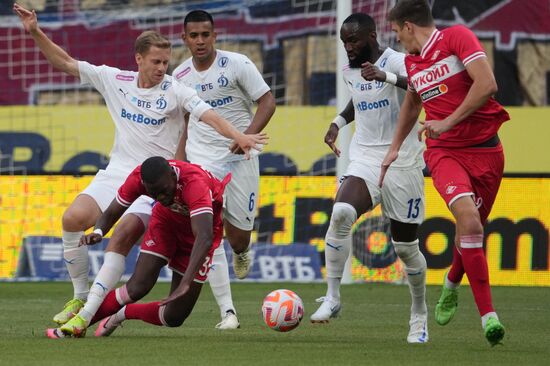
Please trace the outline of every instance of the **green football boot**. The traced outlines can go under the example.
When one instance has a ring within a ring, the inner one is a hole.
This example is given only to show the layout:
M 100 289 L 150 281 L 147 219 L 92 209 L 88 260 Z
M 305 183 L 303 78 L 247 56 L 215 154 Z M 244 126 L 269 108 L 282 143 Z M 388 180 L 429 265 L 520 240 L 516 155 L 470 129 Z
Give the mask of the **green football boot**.
M 505 329 L 498 319 L 494 317 L 489 317 L 485 326 L 484 332 L 486 338 L 491 345 L 494 346 L 501 343 L 501 341 L 504 337 L 505 333 Z
M 66 323 L 59 328 L 64 334 L 72 336 L 76 338 L 84 337 L 86 333 L 87 327 L 87 322 L 81 316 L 77 314 Z
M 442 292 L 435 309 L 435 316 L 436 322 L 440 325 L 445 325 L 449 323 L 452 319 L 457 309 L 458 303 L 458 289 L 450 289 L 443 285 Z
M 53 317 L 53 321 L 60 325 L 62 325 L 66 323 L 79 312 L 84 305 L 86 303 L 82 300 L 74 298 L 65 304 L 64 309 Z

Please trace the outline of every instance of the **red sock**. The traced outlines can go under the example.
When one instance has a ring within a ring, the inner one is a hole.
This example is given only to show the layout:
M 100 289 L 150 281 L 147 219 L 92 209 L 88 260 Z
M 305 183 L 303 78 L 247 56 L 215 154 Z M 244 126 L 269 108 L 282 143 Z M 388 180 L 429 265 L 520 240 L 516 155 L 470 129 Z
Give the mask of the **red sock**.
M 494 311 L 492 303 L 487 263 L 482 246 L 483 235 L 474 235 L 470 236 L 465 236 L 461 237 L 461 244 L 462 260 L 465 271 L 468 277 L 475 301 L 481 316 Z
M 452 264 L 448 273 L 447 278 L 452 282 L 458 284 L 461 282 L 464 274 L 464 269 L 462 256 L 455 245 L 453 245 L 453 259 Z
M 160 302 L 150 302 L 152 303 L 127 304 L 125 310 L 125 315 L 126 319 L 139 319 L 145 322 L 155 325 L 160 326 L 164 325 L 160 317 Z
M 90 325 L 102 320 L 104 318 L 115 313 L 122 308 L 123 305 L 119 304 L 116 297 L 116 289 L 109 292 L 98 310 L 92 319 Z

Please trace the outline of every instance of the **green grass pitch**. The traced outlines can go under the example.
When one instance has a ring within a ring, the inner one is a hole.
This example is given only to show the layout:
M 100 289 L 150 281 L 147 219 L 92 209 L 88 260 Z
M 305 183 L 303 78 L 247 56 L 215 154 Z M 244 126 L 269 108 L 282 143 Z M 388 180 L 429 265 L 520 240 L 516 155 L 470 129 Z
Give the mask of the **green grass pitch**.
M 242 328 L 234 331 L 220 331 L 213 328 L 219 320 L 219 312 L 209 288 L 205 285 L 200 299 L 192 314 L 181 328 L 162 328 L 135 321 L 128 321 L 109 338 L 98 339 L 93 336 L 93 327 L 86 338 L 51 340 L 44 336 L 45 328 L 53 326 L 51 318 L 60 308 L 72 290 L 70 283 L 0 283 L 0 365 L 133 365 L 334 365 L 550 365 L 550 288 L 493 287 L 493 299 L 507 332 L 503 345 L 491 348 L 483 336 L 478 315 L 469 287 L 460 288 L 459 308 L 455 319 L 445 327 L 438 326 L 433 319 L 433 309 L 439 295 L 439 287 L 431 286 L 428 290 L 430 343 L 410 346 L 406 343 L 410 300 L 407 286 L 376 284 L 345 285 L 342 290 L 343 306 L 341 317 L 325 325 L 314 325 L 309 322 L 309 315 L 318 307 L 314 299 L 324 294 L 325 284 L 272 284 L 236 283 L 232 284 L 234 302 L 239 313 Z M 298 293 L 304 301 L 305 316 L 301 326 L 288 333 L 278 333 L 267 328 L 261 319 L 261 302 L 266 293 L 278 288 L 288 288 Z M 168 290 L 168 284 L 159 284 L 146 299 L 150 300 L 163 298 Z

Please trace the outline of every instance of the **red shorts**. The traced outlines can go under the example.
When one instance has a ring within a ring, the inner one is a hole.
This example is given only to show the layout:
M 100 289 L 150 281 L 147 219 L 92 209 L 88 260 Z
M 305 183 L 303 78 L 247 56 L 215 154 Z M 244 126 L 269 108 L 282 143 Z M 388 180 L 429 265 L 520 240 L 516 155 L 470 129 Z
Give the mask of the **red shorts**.
M 181 275 L 184 274 L 189 264 L 190 255 L 193 248 L 195 238 L 192 232 L 189 217 L 174 219 L 173 215 L 164 215 L 160 214 L 154 209 L 149 224 L 141 245 L 141 252 L 151 254 L 165 259 L 168 263 L 169 268 Z M 213 244 L 208 253 L 203 264 L 195 276 L 195 282 L 205 283 L 211 265 L 214 250 L 220 245 L 223 235 L 222 210 L 221 205 L 218 207 L 214 206 L 213 229 Z
M 437 148 L 427 149 L 424 153 L 424 158 L 432 176 L 434 186 L 449 207 L 457 198 L 468 195 L 472 195 L 480 214 L 482 225 L 486 222 L 497 195 L 504 169 L 504 156 L 502 145 L 493 147 L 453 149 Z

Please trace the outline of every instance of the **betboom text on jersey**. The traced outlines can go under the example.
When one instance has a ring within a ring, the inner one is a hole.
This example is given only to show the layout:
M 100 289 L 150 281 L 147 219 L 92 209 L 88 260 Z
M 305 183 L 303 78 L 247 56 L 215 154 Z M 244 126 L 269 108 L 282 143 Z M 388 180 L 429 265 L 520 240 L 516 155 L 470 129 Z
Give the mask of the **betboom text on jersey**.
M 361 111 L 363 111 L 381 108 L 386 107 L 388 107 L 390 103 L 389 103 L 388 99 L 384 99 L 376 102 L 370 102 L 362 101 L 356 104 L 356 108 Z
M 142 123 L 146 125 L 161 125 L 166 122 L 166 117 L 164 117 L 160 119 L 156 119 L 145 116 L 144 115 L 140 113 L 136 113 L 134 114 L 130 112 L 128 112 L 123 108 L 121 113 L 121 117 L 124 118 L 128 119 L 130 121 L 138 123 Z
M 233 101 L 232 96 L 228 96 L 223 98 L 212 100 L 206 100 L 204 101 L 212 107 L 215 107 L 222 106 L 226 104 L 230 103 Z

